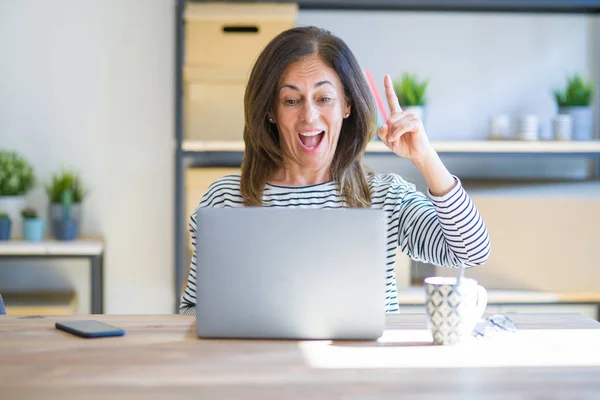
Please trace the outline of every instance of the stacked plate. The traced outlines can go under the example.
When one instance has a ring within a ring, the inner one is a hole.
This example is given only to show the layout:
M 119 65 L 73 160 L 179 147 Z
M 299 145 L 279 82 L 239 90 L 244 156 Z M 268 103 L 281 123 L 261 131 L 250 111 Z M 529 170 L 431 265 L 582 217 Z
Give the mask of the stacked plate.
M 538 140 L 539 127 L 539 123 L 538 116 L 533 114 L 523 115 L 523 116 L 519 118 L 516 129 L 516 135 L 518 139 L 525 140 Z
M 552 123 L 553 131 L 553 135 L 555 140 L 563 140 L 567 141 L 572 139 L 572 128 L 573 124 L 571 116 L 567 114 L 559 114 L 553 118 Z

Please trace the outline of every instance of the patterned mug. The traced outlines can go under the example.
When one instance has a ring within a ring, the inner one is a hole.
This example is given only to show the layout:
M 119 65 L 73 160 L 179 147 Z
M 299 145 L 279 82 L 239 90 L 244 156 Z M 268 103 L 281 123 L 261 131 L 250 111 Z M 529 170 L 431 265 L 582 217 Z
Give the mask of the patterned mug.
M 453 277 L 430 277 L 425 279 L 426 303 L 426 310 L 429 328 L 436 344 L 456 344 L 471 338 L 473 329 L 484 313 L 487 306 L 487 291 L 473 279 L 463 277 L 457 287 L 456 283 L 457 279 Z

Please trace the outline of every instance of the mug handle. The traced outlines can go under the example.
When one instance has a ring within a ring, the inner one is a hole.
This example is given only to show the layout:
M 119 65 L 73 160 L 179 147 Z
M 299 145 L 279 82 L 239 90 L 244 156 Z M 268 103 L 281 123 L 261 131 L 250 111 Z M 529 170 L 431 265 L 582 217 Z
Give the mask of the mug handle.
M 486 290 L 483 286 L 479 285 L 477 285 L 477 303 L 475 315 L 476 316 L 475 321 L 479 321 L 485 312 L 485 311 L 487 307 L 488 299 L 488 295 Z

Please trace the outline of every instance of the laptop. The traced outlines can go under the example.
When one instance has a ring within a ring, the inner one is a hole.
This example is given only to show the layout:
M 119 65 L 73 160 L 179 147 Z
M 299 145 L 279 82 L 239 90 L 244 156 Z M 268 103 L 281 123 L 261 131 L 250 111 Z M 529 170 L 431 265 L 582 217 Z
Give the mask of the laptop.
M 197 312 L 197 335 L 201 338 L 231 338 L 361 340 L 374 340 L 382 335 L 385 322 L 385 284 L 387 227 L 385 214 L 382 210 L 362 209 L 306 209 L 246 207 L 242 208 L 201 208 L 197 210 L 197 267 L 196 290 Z

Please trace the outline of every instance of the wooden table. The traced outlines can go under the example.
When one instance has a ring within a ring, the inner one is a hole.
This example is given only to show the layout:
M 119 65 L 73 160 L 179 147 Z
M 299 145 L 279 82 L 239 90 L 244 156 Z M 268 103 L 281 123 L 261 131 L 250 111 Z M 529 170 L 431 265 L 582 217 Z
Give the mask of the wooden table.
M 91 294 L 91 308 L 93 314 L 99 314 L 103 313 L 103 273 L 104 269 L 103 262 L 105 248 L 104 243 L 101 239 L 82 239 L 70 241 L 46 240 L 39 242 L 31 242 L 18 240 L 6 241 L 0 241 L 0 260 L 11 259 L 84 259 L 89 261 L 91 270 L 90 278 Z
M 600 398 L 600 323 L 580 314 L 516 314 L 510 316 L 519 327 L 518 333 L 490 339 L 473 339 L 471 343 L 455 346 L 432 346 L 424 314 L 400 315 L 388 315 L 388 328 L 379 341 L 359 342 L 244 340 L 204 340 L 196 338 L 194 316 L 170 315 L 105 315 L 57 317 L 0 316 L 0 399 L 54 398 L 63 400 L 74 398 L 97 399 L 101 398 L 146 399 L 162 398 L 311 399 L 390 399 L 394 398 L 459 399 L 485 398 L 536 399 L 543 398 L 596 399 Z M 127 333 L 123 338 L 83 339 L 54 329 L 56 320 L 82 319 L 93 318 L 124 328 Z

